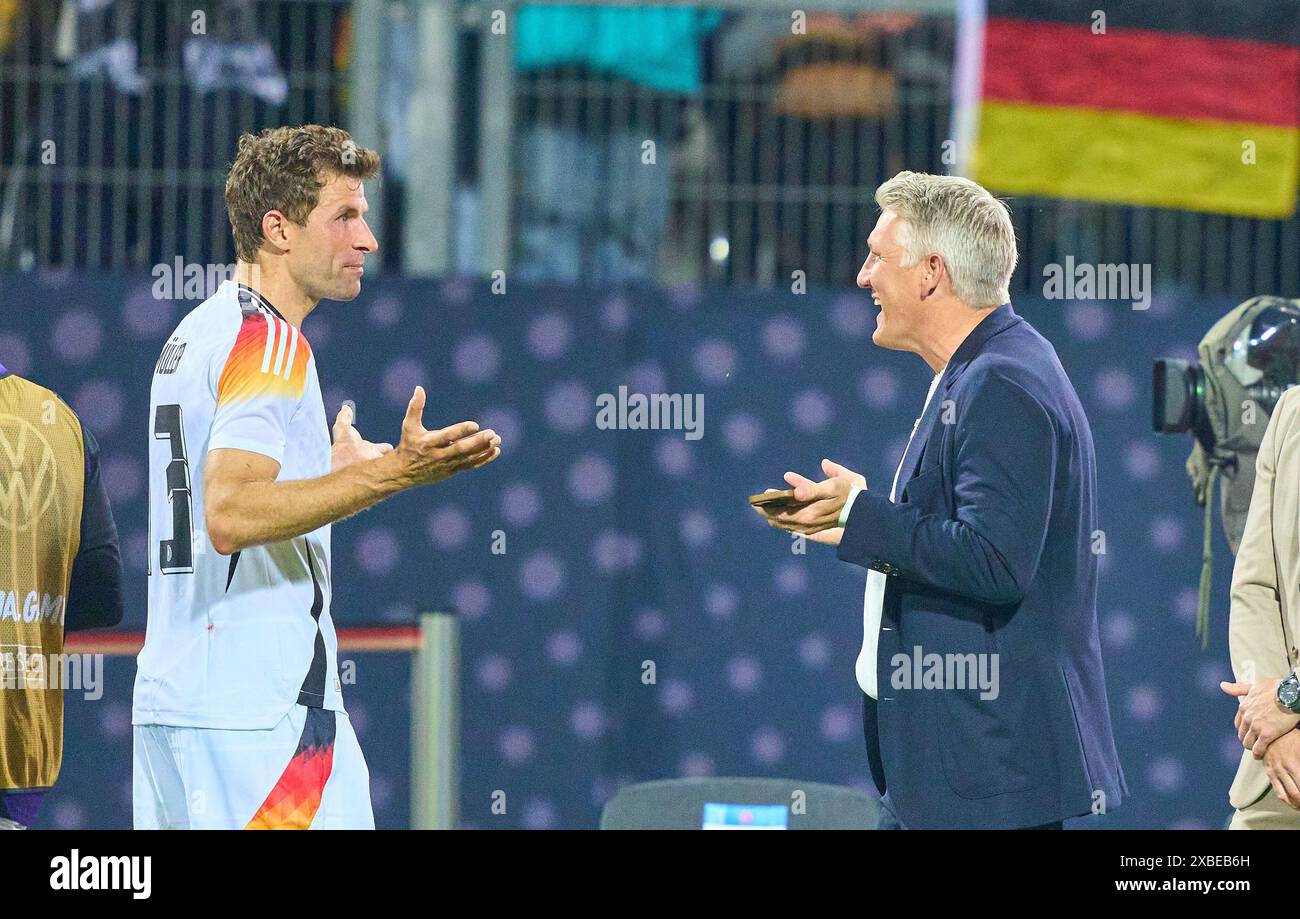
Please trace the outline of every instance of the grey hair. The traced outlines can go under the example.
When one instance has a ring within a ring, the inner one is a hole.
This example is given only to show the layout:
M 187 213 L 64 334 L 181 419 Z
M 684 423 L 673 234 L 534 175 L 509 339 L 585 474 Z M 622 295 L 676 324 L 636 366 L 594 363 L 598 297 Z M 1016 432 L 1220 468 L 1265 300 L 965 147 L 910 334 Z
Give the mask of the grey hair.
M 950 276 L 955 297 L 974 307 L 996 306 L 1009 301 L 1009 282 L 1017 261 L 1016 239 L 1007 205 L 978 184 L 965 178 L 903 171 L 877 188 L 874 200 L 883 209 L 894 211 L 900 219 L 898 239 L 907 257 L 903 267 L 910 267 L 932 254 L 941 255 Z

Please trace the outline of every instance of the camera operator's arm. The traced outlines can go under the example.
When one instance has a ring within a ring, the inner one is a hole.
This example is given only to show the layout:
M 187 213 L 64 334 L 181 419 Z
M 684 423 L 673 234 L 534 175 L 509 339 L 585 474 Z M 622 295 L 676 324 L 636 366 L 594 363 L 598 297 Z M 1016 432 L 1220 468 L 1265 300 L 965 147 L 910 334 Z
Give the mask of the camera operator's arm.
M 1286 717 L 1275 699 L 1277 681 L 1291 672 L 1286 639 L 1282 627 L 1281 597 L 1275 560 L 1273 517 L 1275 512 L 1295 520 L 1300 510 L 1294 502 L 1275 508 L 1275 482 L 1293 480 L 1300 475 L 1300 457 L 1296 441 L 1300 393 L 1292 389 L 1283 394 L 1271 417 L 1258 453 L 1256 481 L 1232 577 L 1229 641 L 1235 684 L 1222 684 L 1225 692 L 1238 697 L 1241 703 L 1236 720 L 1241 730 L 1242 713 L 1255 701 L 1266 717 L 1280 722 Z M 1266 730 L 1255 756 L 1262 756 L 1274 732 Z M 1253 738 L 1245 747 L 1254 749 L 1258 742 Z M 1276 708 L 1278 717 L 1273 719 L 1271 710 Z

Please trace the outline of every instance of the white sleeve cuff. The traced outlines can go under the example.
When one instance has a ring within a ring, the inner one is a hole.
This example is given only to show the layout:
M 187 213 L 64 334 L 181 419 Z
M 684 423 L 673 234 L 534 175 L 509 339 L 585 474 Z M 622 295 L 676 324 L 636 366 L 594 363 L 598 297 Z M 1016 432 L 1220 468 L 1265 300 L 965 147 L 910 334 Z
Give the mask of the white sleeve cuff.
M 838 520 L 838 526 L 842 528 L 846 525 L 851 509 L 856 498 L 863 489 L 861 486 L 853 485 L 840 514 Z

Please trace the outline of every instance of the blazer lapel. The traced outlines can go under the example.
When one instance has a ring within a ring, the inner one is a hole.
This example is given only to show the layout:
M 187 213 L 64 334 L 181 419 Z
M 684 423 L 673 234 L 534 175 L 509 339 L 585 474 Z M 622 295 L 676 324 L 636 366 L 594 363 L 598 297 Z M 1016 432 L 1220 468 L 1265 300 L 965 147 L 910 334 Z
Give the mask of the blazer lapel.
M 941 381 L 917 423 L 915 431 L 908 444 L 898 476 L 898 485 L 894 495 L 896 499 L 901 496 L 903 488 L 914 476 L 919 466 L 920 460 L 942 406 L 944 385 Z
M 944 391 L 951 389 L 973 359 L 980 353 L 991 338 L 1003 331 L 1023 321 L 1014 311 L 1009 302 L 994 309 L 968 335 L 958 347 L 949 361 L 940 389 Z
M 895 497 L 901 496 L 902 489 L 915 475 L 919 467 L 920 461 L 941 411 L 948 392 L 970 363 L 994 335 L 1022 321 L 1009 302 L 995 309 L 971 331 L 954 353 L 948 363 L 943 376 L 920 419 L 906 452 L 900 469 Z

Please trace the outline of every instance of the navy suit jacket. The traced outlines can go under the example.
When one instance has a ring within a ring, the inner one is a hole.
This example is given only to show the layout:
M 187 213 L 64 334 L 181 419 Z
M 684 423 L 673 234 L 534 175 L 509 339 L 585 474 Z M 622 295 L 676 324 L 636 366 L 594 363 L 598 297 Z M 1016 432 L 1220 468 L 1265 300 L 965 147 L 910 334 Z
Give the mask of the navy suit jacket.
M 852 506 L 838 550 L 839 558 L 887 574 L 877 665 L 878 700 L 866 699 L 867 746 L 873 779 L 906 827 L 1010 828 L 1035 825 L 1116 808 L 1127 790 L 1112 736 L 1095 605 L 1099 550 L 1094 448 L 1088 419 L 1050 343 L 1006 303 L 984 319 L 955 351 L 917 429 L 900 469 L 898 504 L 876 491 L 862 491 Z M 912 678 L 933 668 L 933 653 L 955 661 L 997 661 L 997 696 L 982 699 L 980 687 L 925 688 Z

